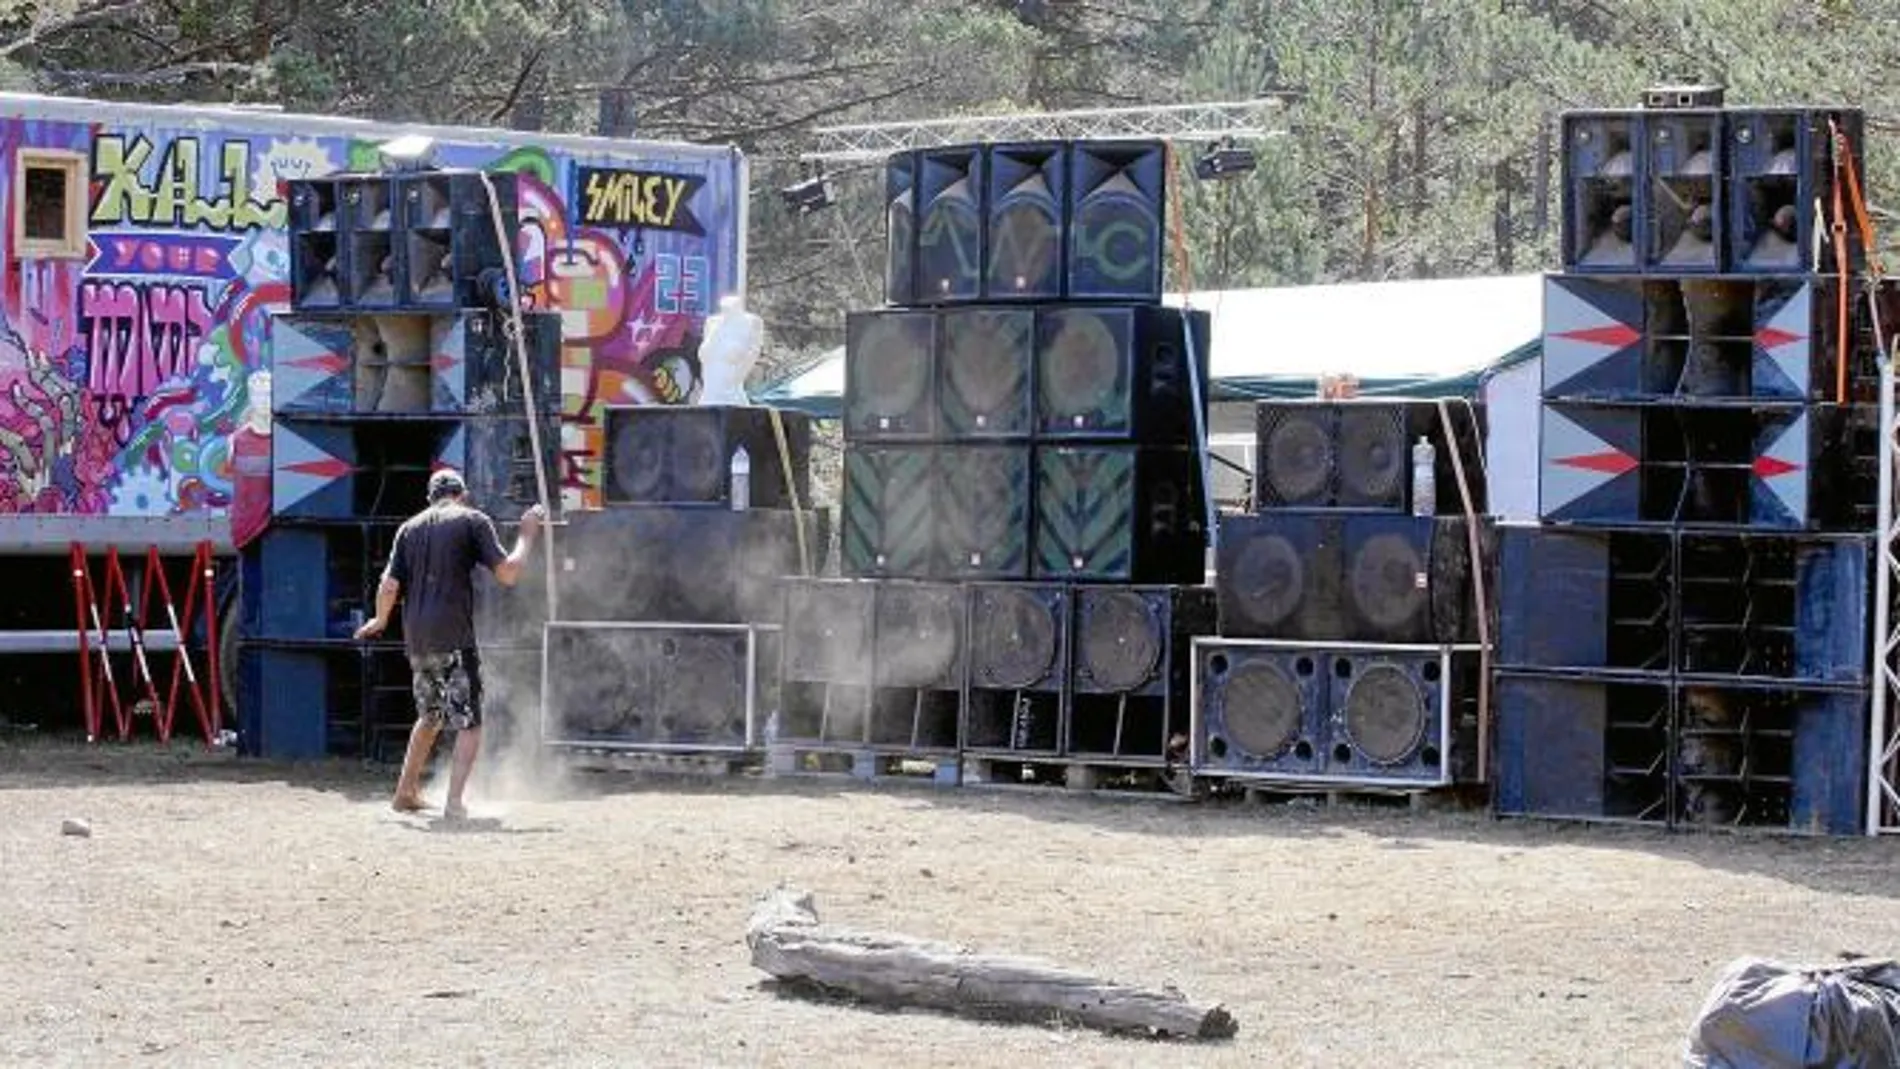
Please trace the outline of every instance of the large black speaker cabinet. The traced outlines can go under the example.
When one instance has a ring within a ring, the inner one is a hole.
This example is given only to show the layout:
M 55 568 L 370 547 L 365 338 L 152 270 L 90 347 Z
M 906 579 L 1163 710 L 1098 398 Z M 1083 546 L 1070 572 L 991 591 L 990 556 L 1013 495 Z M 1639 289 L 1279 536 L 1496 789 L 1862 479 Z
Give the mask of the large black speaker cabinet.
M 608 504 L 726 504 L 732 500 L 731 469 L 734 453 L 743 446 L 749 460 L 749 504 L 759 508 L 792 507 L 792 489 L 801 508 L 809 504 L 810 416 L 780 410 L 793 481 L 789 490 L 772 418 L 774 409 L 748 406 L 637 406 L 608 406 L 604 411 L 603 499 Z
M 1025 445 L 954 445 L 938 447 L 936 458 L 934 574 L 949 579 L 1021 579 L 1029 577 L 1033 504 L 1032 449 Z
M 786 583 L 786 625 L 782 635 L 779 720 L 774 734 L 779 743 L 858 748 L 865 745 L 871 724 L 872 689 L 875 684 L 876 582 L 857 580 L 800 579 Z
M 547 626 L 543 694 L 543 739 L 550 744 L 636 750 L 735 750 L 751 747 L 760 736 L 761 708 L 756 699 L 760 677 L 774 670 L 762 657 L 758 630 L 748 626 L 582 623 L 560 621 Z
M 936 375 L 937 317 L 930 311 L 882 310 L 847 314 L 844 431 L 847 440 L 930 440 L 938 435 L 938 405 Z
M 1665 824 L 1670 818 L 1671 736 L 1675 711 L 1675 691 L 1667 682 L 1585 674 L 1554 676 L 1500 672 L 1493 706 L 1497 710 L 1493 802 L 1499 814 Z
M 1150 445 L 1193 445 L 1195 430 L 1194 409 L 1187 354 L 1190 329 L 1205 414 L 1210 319 L 1208 313 L 1147 306 L 1073 306 L 1039 308 L 1037 319 L 1036 381 L 1037 435 L 1041 439 L 1082 438 L 1128 440 Z
M 1372 644 L 1308 645 L 1222 638 L 1202 640 L 1195 645 L 1194 767 L 1196 771 L 1242 778 L 1294 782 L 1437 786 L 1470 780 L 1475 772 L 1477 659 L 1474 652 Z
M 1822 276 L 1786 276 L 1605 278 L 1552 275 L 1545 282 L 1542 387 L 1545 400 L 1652 400 L 1656 399 L 1830 401 L 1838 397 L 1837 365 L 1842 351 L 1839 317 L 1840 282 Z M 1877 400 L 1879 348 L 1871 309 L 1857 283 L 1850 283 L 1846 376 L 1849 401 Z M 1894 285 L 1886 282 L 1875 293 L 1884 317 L 1893 312 Z
M 967 609 L 964 588 L 953 584 L 879 581 L 874 592 L 874 633 L 872 657 L 873 696 L 866 743 L 871 748 L 907 753 L 955 752 L 959 744 L 961 696 L 966 658 Z
M 1570 272 L 1635 273 L 1641 269 L 1647 234 L 1641 200 L 1646 141 L 1642 112 L 1628 111 L 1570 112 L 1561 116 L 1562 156 L 1563 267 Z
M 556 544 L 562 617 L 582 621 L 659 621 L 701 623 L 776 623 L 784 610 L 782 582 L 803 572 L 796 517 L 788 510 L 752 509 L 740 512 L 722 509 L 638 506 L 571 512 Z M 806 545 L 814 575 L 823 569 L 829 524 L 822 512 L 804 514 Z
M 987 211 L 987 239 L 985 243 L 985 295 L 992 300 L 1055 300 L 1063 293 L 1063 241 L 1067 196 L 1069 150 L 1062 142 L 1039 143 L 994 145 L 989 151 Z
M 1036 451 L 1033 575 L 1041 579 L 1093 582 L 1198 584 L 1205 578 L 1207 530 L 1198 454 L 1188 449 L 1117 446 L 1040 446 Z
M 1666 673 L 1674 670 L 1675 605 L 1678 589 L 1674 539 L 1670 531 L 1556 528 L 1512 524 L 1500 528 L 1498 663 L 1508 667 Z
M 1215 571 L 1222 636 L 1334 642 L 1440 643 L 1474 641 L 1477 627 L 1468 521 L 1459 518 L 1299 511 L 1229 516 L 1223 524 Z M 1480 533 L 1481 553 L 1491 537 L 1487 530 Z
M 270 318 L 273 411 L 289 413 L 470 414 L 520 414 L 526 398 L 517 358 L 506 333 L 512 328 L 485 311 L 448 316 L 408 314 L 347 315 L 342 313 L 277 315 Z M 559 408 L 558 372 L 561 319 L 554 313 L 530 313 L 523 316 L 537 408 Z
M 985 152 L 981 146 L 959 146 L 919 151 L 917 167 L 916 303 L 972 302 L 981 296 L 984 220 L 982 203 L 985 192 Z
M 968 585 L 969 622 L 967 631 L 970 657 L 964 712 L 963 738 L 966 751 L 981 753 L 1059 755 L 1067 709 L 1072 614 L 1070 589 L 1060 584 L 1010 583 L 977 583 Z
M 1162 293 L 1167 165 L 1166 145 L 1158 141 L 1085 141 L 1072 144 L 1070 159 L 1070 207 L 1067 297 L 1077 300 L 1121 300 L 1158 303 Z
M 1792 530 L 1841 531 L 1871 530 L 1876 493 L 1878 440 L 1872 406 L 1768 403 L 1752 406 L 1698 406 L 1546 402 L 1541 411 L 1540 517 L 1550 522 L 1618 526 L 1645 524 L 1731 525 Z
M 844 455 L 840 529 L 841 570 L 846 576 L 931 578 L 935 574 L 939 516 L 942 506 L 938 499 L 940 447 L 929 445 L 883 446 L 849 446 Z
M 1168 764 L 1184 758 L 1189 728 L 1189 643 L 1194 635 L 1213 633 L 1215 621 L 1214 591 L 1204 587 L 1095 586 L 1074 589 L 1074 650 L 1071 669 L 1071 705 L 1065 750 L 1069 755 L 1113 763 Z
M 1852 161 L 1864 189 L 1866 184 L 1866 159 L 1863 153 L 1864 113 L 1858 108 L 1776 108 L 1768 109 L 1731 109 L 1727 115 L 1728 155 L 1728 269 L 1738 273 L 1779 273 L 1836 272 L 1837 263 L 1831 241 L 1821 243 L 1815 229 L 1817 215 L 1825 221 L 1831 214 L 1835 180 L 1832 130 L 1838 130 L 1849 146 Z M 1845 237 L 1850 271 L 1861 270 L 1865 257 L 1858 228 L 1848 219 Z
M 1034 428 L 1032 373 L 1036 336 L 1036 311 L 1031 308 L 966 307 L 944 310 L 940 315 L 936 393 L 939 406 L 938 431 L 947 440 L 1027 439 Z
M 1440 514 L 1464 514 L 1453 457 L 1454 448 L 1462 464 L 1476 513 L 1484 514 L 1486 502 L 1483 468 L 1483 408 L 1450 401 L 1451 427 L 1448 434 L 1435 401 L 1348 400 L 1344 401 L 1263 401 L 1256 404 L 1255 502 L 1260 509 L 1299 507 L 1411 512 L 1413 447 L 1422 437 L 1430 441 L 1435 451 L 1436 512 Z
M 1645 148 L 1643 197 L 1637 211 L 1646 217 L 1644 266 L 1648 270 L 1675 274 L 1720 272 L 1723 268 L 1726 127 L 1720 110 L 1672 110 L 1647 113 L 1642 122 Z
M 297 310 L 438 311 L 488 306 L 483 273 L 501 269 L 504 256 L 514 256 L 518 230 L 517 185 L 513 174 L 490 174 L 502 218 L 502 234 L 496 234 L 487 191 L 475 173 L 442 172 L 399 176 L 346 175 L 291 182 L 289 201 L 292 303 Z
M 1194 707 L 1192 761 L 1195 772 L 1291 780 L 1313 780 L 1323 774 L 1326 762 L 1328 681 L 1321 651 L 1272 646 L 1262 643 L 1210 638 L 1194 643 Z

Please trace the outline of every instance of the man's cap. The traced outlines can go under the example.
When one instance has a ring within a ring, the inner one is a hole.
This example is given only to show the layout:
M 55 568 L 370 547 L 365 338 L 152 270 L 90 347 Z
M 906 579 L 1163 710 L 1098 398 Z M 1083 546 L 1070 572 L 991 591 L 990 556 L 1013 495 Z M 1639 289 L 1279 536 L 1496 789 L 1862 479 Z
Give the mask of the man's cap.
M 449 496 L 466 494 L 466 485 L 460 473 L 452 469 L 445 468 L 435 471 L 430 477 L 427 488 L 427 497 L 430 502 L 435 502 Z

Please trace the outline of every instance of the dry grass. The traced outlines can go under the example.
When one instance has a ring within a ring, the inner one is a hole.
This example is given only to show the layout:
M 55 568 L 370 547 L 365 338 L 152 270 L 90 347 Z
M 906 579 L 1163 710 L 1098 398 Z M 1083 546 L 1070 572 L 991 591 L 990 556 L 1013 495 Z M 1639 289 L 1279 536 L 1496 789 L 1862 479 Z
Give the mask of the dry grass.
M 519 776 L 491 777 L 473 807 L 494 820 L 455 834 L 386 811 L 388 776 L 335 768 L 298 770 L 0 741 L 0 966 L 12 990 L 0 1008 L 0 1061 L 45 1064 L 499 1065 L 1646 1066 L 1673 1064 L 1682 1033 L 1723 963 L 1744 953 L 1826 960 L 1840 951 L 1900 952 L 1894 844 L 1686 836 L 1492 822 L 1485 817 L 1225 808 L 921 790 L 871 791 L 749 783 L 720 788 L 534 789 Z M 826 919 L 1031 954 L 1227 1003 L 1242 1023 L 1235 1042 L 1187 1047 L 786 1000 L 761 991 L 740 937 L 754 896 L 780 879 L 813 889 Z M 67 816 L 91 820 L 91 839 L 60 836 Z

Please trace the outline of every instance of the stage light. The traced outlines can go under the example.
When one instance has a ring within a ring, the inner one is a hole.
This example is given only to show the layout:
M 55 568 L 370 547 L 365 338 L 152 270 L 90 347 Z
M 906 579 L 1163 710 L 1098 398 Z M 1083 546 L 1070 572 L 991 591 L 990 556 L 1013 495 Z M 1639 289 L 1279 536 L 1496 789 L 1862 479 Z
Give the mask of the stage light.
M 1234 146 L 1229 142 L 1211 149 L 1196 160 L 1195 173 L 1198 180 L 1205 181 L 1231 180 L 1256 170 L 1257 156 L 1253 150 Z
M 821 174 L 781 189 L 780 196 L 786 206 L 801 216 L 833 206 L 836 202 L 836 189 L 831 177 Z

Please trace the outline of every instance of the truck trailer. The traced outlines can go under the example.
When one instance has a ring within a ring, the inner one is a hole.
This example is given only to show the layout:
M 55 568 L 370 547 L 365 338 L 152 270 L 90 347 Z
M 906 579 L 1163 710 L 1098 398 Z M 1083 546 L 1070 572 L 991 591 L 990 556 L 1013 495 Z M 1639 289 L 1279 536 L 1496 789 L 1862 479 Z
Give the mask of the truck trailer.
M 431 166 L 514 175 L 519 221 L 517 298 L 526 310 L 558 313 L 560 413 L 556 470 L 561 507 L 598 506 L 604 405 L 691 403 L 699 388 L 697 353 L 705 321 L 725 295 L 744 295 L 749 167 L 737 148 L 500 130 L 387 123 L 232 106 L 159 106 L 0 93 L 0 273 L 0 656 L 0 677 L 11 684 L 0 704 L 0 726 L 75 727 L 81 634 L 161 647 L 171 629 L 163 610 L 144 595 L 153 548 L 179 602 L 192 582 L 191 557 L 208 544 L 216 575 L 205 590 L 216 609 L 180 623 L 187 647 L 204 647 L 213 631 L 226 718 L 237 695 L 235 640 L 244 591 L 235 555 L 269 527 L 273 439 L 270 358 L 272 318 L 290 308 L 289 190 L 295 181 L 378 169 L 391 142 L 425 146 Z M 137 606 L 87 621 L 88 605 L 124 609 L 106 575 L 117 565 Z M 148 636 L 117 635 L 133 617 L 144 619 Z

